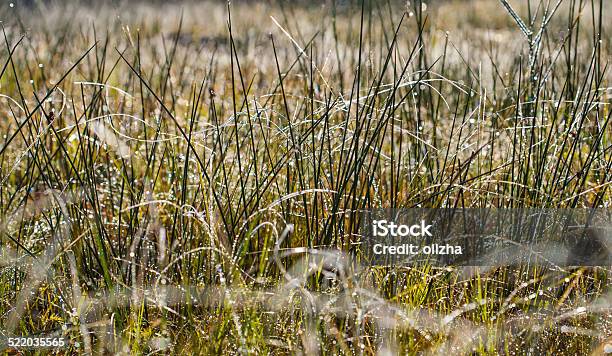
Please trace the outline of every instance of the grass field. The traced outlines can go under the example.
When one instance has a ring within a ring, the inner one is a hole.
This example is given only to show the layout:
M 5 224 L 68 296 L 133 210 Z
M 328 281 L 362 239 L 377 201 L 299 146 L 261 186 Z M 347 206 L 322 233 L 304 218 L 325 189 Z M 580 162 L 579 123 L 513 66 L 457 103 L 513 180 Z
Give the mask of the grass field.
M 0 134 L 0 341 L 5 352 L 76 354 L 458 354 L 612 354 L 612 303 L 610 266 L 558 268 L 529 265 L 502 265 L 485 268 L 368 266 L 358 252 L 360 212 L 373 208 L 456 207 L 499 208 L 609 208 L 612 200 L 611 47 L 612 4 L 609 0 L 419 1 L 231 2 L 88 2 L 7 0 L 0 3 Z M 10 346 L 11 337 L 63 338 L 65 346 L 33 349 Z

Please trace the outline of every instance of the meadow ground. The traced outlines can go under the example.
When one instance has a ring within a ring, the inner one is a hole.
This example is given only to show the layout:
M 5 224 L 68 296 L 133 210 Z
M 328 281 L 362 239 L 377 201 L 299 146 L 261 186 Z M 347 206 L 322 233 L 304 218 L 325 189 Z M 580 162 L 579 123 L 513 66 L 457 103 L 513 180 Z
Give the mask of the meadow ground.
M 65 346 L 31 349 L 34 353 L 289 354 L 599 354 L 612 351 L 612 328 L 609 266 L 579 267 L 504 264 L 485 268 L 368 266 L 360 257 L 360 212 L 372 208 L 455 207 L 502 208 L 610 208 L 612 153 L 610 66 L 612 7 L 608 0 L 495 1 L 491 0 L 420 2 L 375 1 L 275 2 L 80 2 L 7 0 L 1 2 L 0 93 L 0 321 L 4 351 L 13 350 L 8 339 L 17 336 L 63 338 Z

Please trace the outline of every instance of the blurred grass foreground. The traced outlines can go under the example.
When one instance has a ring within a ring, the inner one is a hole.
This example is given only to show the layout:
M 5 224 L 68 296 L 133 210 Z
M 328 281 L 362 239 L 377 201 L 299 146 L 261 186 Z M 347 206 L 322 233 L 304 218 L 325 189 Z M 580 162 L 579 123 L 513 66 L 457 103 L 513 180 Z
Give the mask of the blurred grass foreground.
M 360 213 L 371 208 L 610 208 L 612 178 L 611 77 L 610 73 L 612 5 L 608 0 L 339 1 L 299 2 L 92 2 L 6 0 L 0 3 L 1 36 L 0 59 L 0 342 L 5 353 L 74 354 L 378 354 L 599 354 L 612 352 L 610 266 L 589 267 L 499 263 L 486 268 L 426 265 L 407 267 L 366 265 L 360 256 Z M 62 338 L 63 346 L 15 346 L 15 338 Z

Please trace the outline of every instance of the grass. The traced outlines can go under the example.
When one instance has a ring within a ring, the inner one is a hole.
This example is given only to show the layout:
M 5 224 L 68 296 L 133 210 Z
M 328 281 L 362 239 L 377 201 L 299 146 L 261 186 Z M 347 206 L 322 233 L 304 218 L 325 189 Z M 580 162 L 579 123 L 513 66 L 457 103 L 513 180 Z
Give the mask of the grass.
M 0 50 L 0 182 L 0 325 L 4 337 L 36 335 L 66 338 L 65 348 L 34 350 L 39 353 L 366 354 L 583 354 L 608 352 L 612 348 L 608 267 L 551 268 L 527 265 L 496 266 L 492 268 L 366 266 L 358 253 L 360 212 L 372 208 L 455 207 L 502 208 L 609 208 L 612 160 L 610 114 L 610 6 L 606 1 L 583 0 L 512 2 L 475 0 L 428 3 L 384 1 L 305 3 L 267 2 L 149 4 L 134 2 L 91 4 L 68 2 L 1 3 L 4 46 Z

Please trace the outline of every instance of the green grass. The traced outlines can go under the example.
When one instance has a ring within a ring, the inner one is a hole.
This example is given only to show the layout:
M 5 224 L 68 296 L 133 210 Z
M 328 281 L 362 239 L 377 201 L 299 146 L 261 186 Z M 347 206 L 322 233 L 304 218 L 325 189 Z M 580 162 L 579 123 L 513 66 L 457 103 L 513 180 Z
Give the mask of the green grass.
M 359 242 L 360 214 L 364 209 L 430 207 L 523 208 L 610 208 L 611 197 L 612 139 L 610 93 L 610 4 L 602 0 L 541 1 L 537 2 L 447 1 L 435 3 L 380 1 L 304 4 L 282 2 L 145 4 L 133 2 L 89 6 L 78 2 L 0 5 L 4 44 L 0 50 L 0 329 L 4 337 L 35 335 L 65 337 L 67 348 L 36 352 L 76 353 L 329 354 L 585 354 L 602 352 L 611 336 L 608 267 L 551 268 L 523 265 L 476 269 L 462 268 L 367 266 L 350 257 Z

